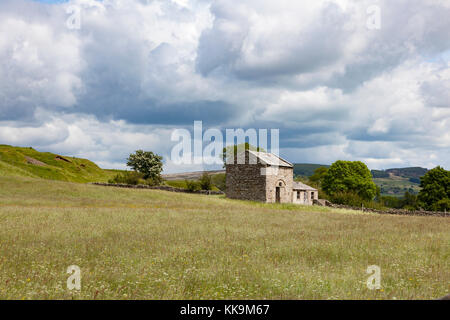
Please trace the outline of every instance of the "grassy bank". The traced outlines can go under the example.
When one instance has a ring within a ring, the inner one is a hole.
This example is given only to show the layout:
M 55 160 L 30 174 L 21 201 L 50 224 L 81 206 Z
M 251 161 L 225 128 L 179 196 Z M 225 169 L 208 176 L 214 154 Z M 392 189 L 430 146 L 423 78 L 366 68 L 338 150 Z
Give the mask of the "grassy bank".
M 411 217 L 380 215 L 335 209 L 289 205 L 271 205 L 229 200 L 221 196 L 208 196 L 172 193 L 160 191 L 108 188 L 97 186 L 20 177 L 0 177 L 0 299 L 105 299 L 109 298 L 130 299 L 177 299 L 236 298 L 307 299 L 423 299 L 436 298 L 449 293 L 450 277 L 450 219 L 431 217 Z M 69 265 L 79 265 L 82 273 L 82 289 L 79 293 L 66 290 L 66 270 Z M 370 265 L 381 266 L 381 290 L 368 290 L 366 286 L 366 268 Z
M 41 178 L 45 179 L 74 182 L 106 182 L 121 170 L 103 170 L 94 163 L 85 159 L 63 156 L 47 152 L 40 152 L 32 148 L 16 147 L 5 145 L 0 145 L 0 175 L 6 176 L 27 177 Z

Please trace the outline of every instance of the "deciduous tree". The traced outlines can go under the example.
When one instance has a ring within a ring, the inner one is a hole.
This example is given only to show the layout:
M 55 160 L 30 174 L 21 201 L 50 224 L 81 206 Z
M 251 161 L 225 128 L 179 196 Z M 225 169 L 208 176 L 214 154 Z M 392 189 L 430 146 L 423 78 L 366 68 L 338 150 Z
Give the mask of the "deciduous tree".
M 439 166 L 429 171 L 421 178 L 421 182 L 420 186 L 423 187 L 419 193 L 418 198 L 421 206 L 425 209 L 430 210 L 450 210 L 449 204 L 450 194 L 450 171 L 448 171 Z
M 339 160 L 332 164 L 328 170 L 323 180 L 322 188 L 328 195 L 332 196 L 338 193 L 346 193 L 350 192 L 356 194 L 364 200 L 373 200 L 377 192 L 377 188 L 375 184 L 372 180 L 372 176 L 370 171 L 364 163 L 359 161 L 345 161 Z
M 151 179 L 156 182 L 161 180 L 161 173 L 163 165 L 162 161 L 163 157 L 156 154 L 150 151 L 137 150 L 134 154 L 130 154 L 129 158 L 127 160 L 127 166 L 131 167 L 134 170 L 143 174 L 145 179 Z

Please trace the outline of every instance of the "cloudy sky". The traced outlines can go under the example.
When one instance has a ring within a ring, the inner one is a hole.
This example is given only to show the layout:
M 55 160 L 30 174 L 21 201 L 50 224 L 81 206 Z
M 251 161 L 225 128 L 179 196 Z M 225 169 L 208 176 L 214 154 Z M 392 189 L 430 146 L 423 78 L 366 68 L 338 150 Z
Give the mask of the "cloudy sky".
M 124 168 L 126 155 L 137 149 L 151 150 L 165 156 L 165 173 L 198 169 L 193 166 L 178 166 L 170 162 L 171 134 L 177 128 L 192 129 L 194 120 L 202 120 L 204 128 L 276 128 L 280 130 L 280 154 L 292 162 L 313 163 L 330 163 L 339 159 L 364 161 L 371 169 L 410 166 L 450 166 L 450 0 L 355 0 L 303 1 L 281 0 L 69 0 L 0 0 L 0 143 L 21 146 L 32 146 L 38 150 L 89 158 L 105 168 Z

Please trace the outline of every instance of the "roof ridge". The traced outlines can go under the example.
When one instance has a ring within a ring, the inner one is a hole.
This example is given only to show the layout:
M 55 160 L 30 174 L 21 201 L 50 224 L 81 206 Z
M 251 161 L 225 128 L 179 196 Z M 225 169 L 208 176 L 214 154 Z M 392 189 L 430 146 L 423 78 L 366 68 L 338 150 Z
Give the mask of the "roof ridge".
M 259 151 L 246 149 L 245 152 L 250 152 L 248 153 L 252 154 L 258 158 L 263 161 L 268 165 L 286 167 L 293 167 L 293 164 L 277 155 L 274 154 L 274 153 Z M 270 158 L 275 157 L 277 158 L 277 163 L 274 163 L 274 159 L 270 159 Z M 264 157 L 267 157 L 268 159 L 264 159 Z M 241 153 L 243 152 L 242 150 Z

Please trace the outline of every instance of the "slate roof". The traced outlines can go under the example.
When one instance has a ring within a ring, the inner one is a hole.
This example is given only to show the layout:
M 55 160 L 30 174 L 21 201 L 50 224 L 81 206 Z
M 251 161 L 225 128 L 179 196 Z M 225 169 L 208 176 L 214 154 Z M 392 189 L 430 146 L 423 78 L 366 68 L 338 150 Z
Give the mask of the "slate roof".
M 254 151 L 248 150 L 249 153 L 253 155 L 258 159 L 259 159 L 262 164 L 271 165 L 271 166 L 288 167 L 293 168 L 293 165 L 289 162 L 271 153 L 261 152 Z
M 299 182 L 293 182 L 293 190 L 302 190 L 317 191 L 317 189 L 311 187 L 303 183 Z

